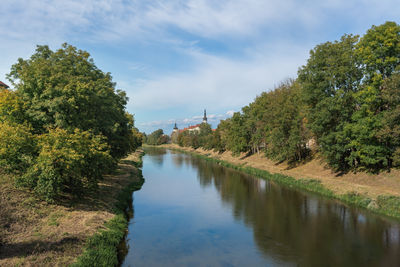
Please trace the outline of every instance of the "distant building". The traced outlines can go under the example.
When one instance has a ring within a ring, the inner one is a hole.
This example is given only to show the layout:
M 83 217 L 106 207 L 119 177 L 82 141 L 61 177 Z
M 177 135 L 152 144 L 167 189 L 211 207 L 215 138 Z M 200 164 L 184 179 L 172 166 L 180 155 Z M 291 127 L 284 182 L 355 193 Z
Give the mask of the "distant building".
M 9 87 L 9 86 L 1 81 L 0 82 L 0 89 L 8 89 Z
M 177 126 L 176 121 L 173 129 L 173 130 L 171 134 L 171 142 L 173 143 L 177 143 L 177 139 L 179 132 L 179 130 Z
M 201 122 L 206 123 L 207 123 L 206 109 L 204 109 L 204 114 L 203 121 Z
M 173 132 L 178 132 L 178 128 L 176 123 L 176 121 L 173 129 Z
M 204 109 L 204 113 L 203 120 L 201 124 L 192 125 L 187 127 L 183 129 L 178 129 L 177 124 L 175 123 L 171 136 L 175 134 L 173 133 L 180 133 L 185 131 L 194 132 L 200 132 L 200 127 L 202 123 L 207 123 L 206 109 Z

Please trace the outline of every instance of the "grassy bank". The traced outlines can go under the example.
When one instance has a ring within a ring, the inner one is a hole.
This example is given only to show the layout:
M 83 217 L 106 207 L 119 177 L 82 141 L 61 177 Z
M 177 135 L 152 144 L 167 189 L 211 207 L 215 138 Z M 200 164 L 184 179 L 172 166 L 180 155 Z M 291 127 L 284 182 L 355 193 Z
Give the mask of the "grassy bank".
M 136 179 L 123 189 L 118 195 L 117 200 L 118 200 L 113 211 L 116 216 L 105 224 L 105 229 L 100 231 L 89 238 L 86 245 L 84 253 L 79 257 L 76 263 L 72 264 L 73 267 L 110 266 L 117 266 L 119 262 L 118 255 L 118 245 L 122 242 L 125 235 L 128 224 L 128 216 L 126 210 L 132 200 L 132 192 L 135 191 L 140 190 L 144 182 L 144 180 L 141 171 L 130 173 L 131 177 Z M 138 168 L 138 167 L 142 166 L 141 154 L 138 160 L 126 159 L 121 162 L 129 164 Z
M 140 169 L 142 152 L 138 151 L 120 162 L 115 173 L 111 175 L 106 175 L 100 183 L 97 191 L 85 196 L 81 199 L 54 204 L 49 204 L 38 199 L 30 192 L 17 189 L 13 186 L 13 177 L 0 173 L 0 199 L 2 206 L 0 210 L 0 266 L 112 266 L 118 264 L 117 248 L 125 234 L 128 221 L 126 211 L 131 199 L 132 191 L 140 189 L 144 181 Z
M 239 164 L 216 158 L 209 153 L 207 154 L 203 154 L 195 150 L 191 150 L 186 148 L 179 148 L 175 146 L 167 145 L 162 147 L 181 152 L 190 154 L 208 161 L 211 161 L 223 166 L 241 171 L 245 173 L 253 175 L 263 179 L 273 181 L 285 186 L 318 194 L 328 198 L 335 199 L 347 204 L 369 210 L 375 213 L 400 220 L 400 197 L 392 195 L 379 195 L 374 198 L 365 194 L 361 194 L 355 191 L 349 192 L 342 194 L 335 192 L 322 184 L 321 180 L 305 178 L 296 178 L 286 175 L 278 173 L 273 174 L 269 171 L 256 168 L 250 166 L 246 166 L 246 162 Z

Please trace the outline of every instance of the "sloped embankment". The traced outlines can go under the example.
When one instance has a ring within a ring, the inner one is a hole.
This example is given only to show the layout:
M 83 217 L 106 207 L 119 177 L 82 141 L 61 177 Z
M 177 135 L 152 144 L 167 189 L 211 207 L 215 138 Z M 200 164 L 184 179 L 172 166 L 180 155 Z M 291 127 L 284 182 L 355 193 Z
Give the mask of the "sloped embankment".
M 188 147 L 181 147 L 175 144 L 170 144 L 161 146 L 163 147 L 193 153 L 216 161 L 227 166 L 237 169 L 290 186 L 313 192 L 351 204 L 368 209 L 376 213 L 382 214 L 400 219 L 400 170 L 394 170 L 390 172 L 382 172 L 379 174 L 372 174 L 363 172 L 340 174 L 334 172 L 325 165 L 322 160 L 316 159 L 307 162 L 294 167 L 290 167 L 285 163 L 276 163 L 259 154 L 252 155 L 248 156 L 244 154 L 237 157 L 232 156 L 231 152 L 227 151 L 223 153 L 213 152 L 212 150 L 196 149 Z
M 64 266 L 74 263 L 79 266 L 92 265 L 99 261 L 108 266 L 117 261 L 117 246 L 123 237 L 126 230 L 127 220 L 124 212 L 130 201 L 132 191 L 140 189 L 144 181 L 140 169 L 142 151 L 137 151 L 119 163 L 118 168 L 114 174 L 105 176 L 99 184 L 99 188 L 97 192 L 85 196 L 81 199 L 63 203 L 49 204 L 38 199 L 30 192 L 16 189 L 13 185 L 11 176 L 0 174 L 0 266 Z

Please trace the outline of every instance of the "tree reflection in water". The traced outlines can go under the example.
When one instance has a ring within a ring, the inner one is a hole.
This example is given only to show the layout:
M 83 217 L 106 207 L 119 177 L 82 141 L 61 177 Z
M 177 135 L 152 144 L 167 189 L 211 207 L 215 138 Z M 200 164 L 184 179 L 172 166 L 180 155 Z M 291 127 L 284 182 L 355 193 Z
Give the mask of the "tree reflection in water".
M 361 213 L 354 208 L 347 207 L 335 201 L 323 199 L 317 196 L 282 187 L 272 182 L 259 179 L 199 158 L 173 151 L 173 161 L 176 167 L 189 166 L 197 170 L 199 184 L 203 187 L 215 187 L 224 203 L 230 205 L 233 217 L 243 222 L 252 229 L 255 241 L 259 250 L 264 255 L 284 261 L 298 262 L 301 266 L 400 266 L 400 231 L 398 225 L 365 212 Z

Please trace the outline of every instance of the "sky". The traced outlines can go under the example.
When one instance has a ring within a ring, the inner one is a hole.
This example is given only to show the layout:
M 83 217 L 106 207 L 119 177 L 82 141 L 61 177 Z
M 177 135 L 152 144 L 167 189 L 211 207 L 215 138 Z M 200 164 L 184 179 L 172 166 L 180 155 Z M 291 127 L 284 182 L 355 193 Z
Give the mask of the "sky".
M 105 72 L 110 72 L 119 89 L 125 90 L 130 99 L 126 109 L 135 116 L 135 125 L 142 131 L 149 133 L 160 128 L 166 133 L 171 133 L 175 121 L 180 129 L 201 122 L 205 108 L 210 122 L 215 129 L 221 119 L 227 118 L 254 100 L 257 95 L 273 89 L 286 79 L 295 78 L 299 67 L 306 64 L 310 50 L 318 44 L 339 39 L 344 34 L 363 34 L 373 25 L 379 25 L 387 21 L 400 22 L 400 6 L 397 0 L 367 0 L 363 1 L 341 0 L 273 0 L 126 0 L 1 0 L 0 17 L 0 81 L 7 83 L 6 75 L 18 58 L 28 59 L 34 52 L 37 45 L 48 45 L 54 50 L 60 48 L 62 43 L 66 42 L 90 53 L 96 65 Z

